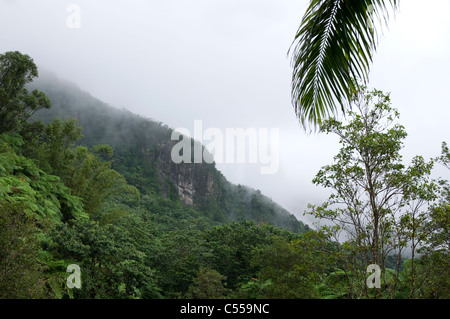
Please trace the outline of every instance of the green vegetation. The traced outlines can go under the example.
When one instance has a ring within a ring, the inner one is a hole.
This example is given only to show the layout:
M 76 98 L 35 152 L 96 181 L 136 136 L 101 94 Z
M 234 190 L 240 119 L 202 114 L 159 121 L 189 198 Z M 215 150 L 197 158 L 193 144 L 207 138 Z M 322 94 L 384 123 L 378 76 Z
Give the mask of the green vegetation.
M 349 112 L 349 122 L 343 123 L 331 118 L 323 123 L 322 130 L 327 133 L 333 133 L 339 136 L 342 147 L 334 159 L 334 164 L 323 167 L 317 174 L 313 182 L 333 190 L 328 200 L 320 206 L 311 206 L 310 214 L 330 222 L 321 230 L 336 240 L 341 239 L 342 245 L 336 252 L 336 257 L 342 264 L 339 275 L 348 282 L 349 290 L 346 295 L 353 298 L 386 297 L 393 298 L 400 295 L 412 297 L 416 297 L 421 293 L 417 279 L 422 270 L 417 264 L 417 254 L 419 250 L 425 251 L 427 240 L 436 243 L 437 222 L 444 226 L 448 221 L 448 211 L 442 214 L 441 206 L 446 200 L 441 198 L 442 204 L 435 208 L 429 208 L 438 199 L 440 190 L 439 183 L 429 177 L 435 160 L 426 161 L 420 156 L 415 156 L 409 166 L 404 165 L 401 157 L 402 141 L 407 135 L 404 127 L 395 123 L 400 114 L 390 106 L 390 97 L 377 90 L 368 91 L 364 88 L 360 88 L 358 93 L 353 96 L 352 101 L 354 111 Z M 368 288 L 364 281 L 366 277 L 366 270 L 364 265 L 379 264 L 383 284 L 376 290 Z M 402 257 L 407 250 L 411 257 L 403 264 L 405 272 L 401 273 Z M 448 263 L 448 249 L 438 253 Z M 422 258 L 439 251 L 431 249 Z M 448 240 L 448 235 L 441 232 L 442 236 Z M 392 256 L 396 260 L 392 266 Z
M 417 156 L 409 167 L 404 166 L 398 153 L 406 133 L 400 125 L 389 126 L 398 115 L 390 106 L 388 97 L 378 91 L 366 92 L 363 88 L 354 100 L 360 112 L 350 113 L 348 125 L 331 119 L 323 127 L 324 131 L 337 133 L 342 138 L 342 148 L 333 165 L 322 168 L 313 182 L 335 190 L 329 201 L 320 206 L 311 206 L 311 214 L 331 220 L 334 224 L 314 231 L 258 191 L 228 182 L 212 164 L 175 164 L 170 160 L 171 130 L 162 124 L 110 107 L 69 85 L 49 78 L 31 83 L 33 100 L 25 87 L 38 73 L 30 57 L 16 52 L 0 55 L 1 110 L 2 122 L 0 140 L 0 298 L 136 298 L 140 299 L 181 298 L 449 298 L 448 268 L 450 188 L 447 181 L 430 179 L 429 174 L 436 161 L 449 168 L 449 150 L 444 142 L 441 156 L 428 162 Z M 381 288 L 369 290 L 366 285 L 366 268 L 371 262 L 381 265 Z M 81 288 L 68 288 L 66 267 L 75 263 L 81 268 Z M 336 237 L 345 230 L 351 235 L 337 242 Z M 402 257 L 400 252 L 410 249 L 410 258 Z
M 305 128 L 310 126 L 314 129 L 319 129 L 324 120 L 334 116 L 341 111 L 344 115 L 350 109 L 352 96 L 358 89 L 358 81 L 367 84 L 372 60 L 378 44 L 378 35 L 382 26 L 388 22 L 391 12 L 398 9 L 400 0 L 311 0 L 302 20 L 293 42 L 292 55 L 293 72 L 292 77 L 292 100 L 296 114 L 300 122 Z

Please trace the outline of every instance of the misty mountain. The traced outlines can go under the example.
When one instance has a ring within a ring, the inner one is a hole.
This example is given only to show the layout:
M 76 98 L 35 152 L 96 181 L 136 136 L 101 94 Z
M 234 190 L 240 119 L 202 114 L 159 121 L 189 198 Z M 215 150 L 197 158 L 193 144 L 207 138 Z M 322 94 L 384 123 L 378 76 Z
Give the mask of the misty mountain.
M 264 195 L 259 191 L 243 185 L 235 185 L 229 182 L 216 167 L 214 163 L 174 163 L 171 159 L 171 149 L 179 141 L 171 139 L 173 130 L 163 123 L 134 114 L 126 110 L 113 107 L 92 96 L 72 83 L 58 78 L 54 75 L 41 71 L 39 76 L 30 86 L 44 92 L 51 101 L 52 107 L 35 113 L 31 119 L 47 123 L 56 117 L 63 119 L 76 119 L 82 128 L 83 137 L 79 143 L 84 146 L 91 147 L 100 144 L 107 144 L 113 147 L 112 167 L 124 176 L 128 183 L 136 187 L 142 194 L 164 199 L 170 202 L 179 202 L 186 207 L 191 208 L 214 223 L 226 223 L 236 220 L 251 220 L 256 222 L 269 224 L 296 232 L 304 232 L 310 228 L 288 211 Z M 191 139 L 192 145 L 197 142 Z

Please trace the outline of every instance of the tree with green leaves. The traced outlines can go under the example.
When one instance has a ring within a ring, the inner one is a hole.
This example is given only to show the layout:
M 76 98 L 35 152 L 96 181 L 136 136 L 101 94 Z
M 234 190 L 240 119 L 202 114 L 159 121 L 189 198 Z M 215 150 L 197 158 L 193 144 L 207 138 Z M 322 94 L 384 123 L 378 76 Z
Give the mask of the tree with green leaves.
M 189 288 L 186 297 L 192 299 L 192 298 L 199 299 L 221 299 L 225 298 L 229 290 L 224 287 L 223 281 L 227 278 L 216 271 L 216 270 L 204 267 L 201 267 L 199 270 L 196 278 L 194 278 L 193 283 Z
M 207 249 L 204 247 L 202 233 L 195 229 L 181 229 L 164 233 L 160 238 L 160 246 L 153 257 L 153 266 L 157 271 L 156 275 L 159 285 L 163 291 L 165 297 L 170 298 L 180 297 L 186 293 L 196 277 L 198 277 L 199 268 L 204 265 L 204 257 L 207 253 Z
M 42 169 L 51 174 L 66 178 L 70 172 L 72 163 L 74 159 L 75 154 L 74 150 L 77 142 L 82 138 L 81 129 L 76 120 L 73 119 L 64 121 L 59 118 L 55 118 L 45 126 L 42 122 L 33 122 L 24 124 L 20 133 L 24 141 L 22 151 L 24 156 L 37 160 Z
M 113 149 L 108 145 L 95 145 L 90 149 L 83 146 L 75 146 L 82 136 L 81 129 L 75 120 L 64 121 L 56 117 L 51 123 L 45 125 L 40 122 L 26 123 L 21 132 L 23 142 L 20 149 L 26 156 L 35 160 L 44 171 L 60 177 L 64 184 L 70 188 L 73 195 L 82 198 L 86 213 L 91 214 L 99 212 L 106 202 L 114 196 L 120 193 L 124 193 L 131 196 L 134 200 L 138 201 L 140 196 L 137 189 L 127 183 L 123 175 L 111 168 L 112 164 Z
M 7 52 L 0 55 L 0 133 L 11 132 L 16 132 L 21 129 L 22 124 L 35 112 L 40 109 L 50 107 L 50 102 L 44 93 L 37 90 L 30 92 L 24 86 L 38 76 L 38 70 L 32 59 L 27 55 L 16 51 L 14 52 Z
M 270 244 L 271 240 L 270 236 L 278 231 L 272 227 L 265 225 L 258 225 L 250 221 L 243 221 L 239 222 L 233 222 L 226 225 L 214 227 L 205 231 L 204 235 L 205 239 L 205 246 L 210 251 L 206 261 L 208 265 L 226 277 L 227 287 L 233 289 L 254 277 L 259 269 L 257 265 L 252 265 L 252 252 L 257 246 L 265 244 Z M 283 233 L 280 229 L 280 236 L 286 235 L 287 231 Z
M 430 207 L 428 219 L 425 221 L 424 226 L 428 233 L 423 244 L 419 250 L 421 258 L 418 270 L 417 281 L 421 284 L 414 295 L 423 298 L 433 298 L 446 299 L 450 298 L 450 201 L 450 185 L 448 180 L 440 180 L 441 187 L 438 202 Z M 450 171 L 450 151 L 446 142 L 443 142 L 441 155 L 435 160 Z
M 319 127 L 325 119 L 336 115 L 339 109 L 346 113 L 354 92 L 358 90 L 358 83 L 367 84 L 370 64 L 378 43 L 378 31 L 389 18 L 391 8 L 395 11 L 398 7 L 399 0 L 311 0 L 297 33 L 292 47 L 292 62 L 293 66 L 292 85 L 292 101 L 297 115 L 300 121 L 305 128 L 309 125 L 315 129 Z
M 104 161 L 101 157 L 102 153 L 109 157 L 112 157 L 112 148 L 106 145 L 98 145 L 94 147 L 94 152 L 90 152 L 87 147 L 79 146 L 73 150 L 73 157 L 67 175 L 63 179 L 66 184 L 71 188 L 74 195 L 80 196 L 83 200 L 86 212 L 91 215 L 99 211 L 108 199 L 121 192 L 128 194 L 138 201 L 140 196 L 138 190 L 133 186 L 128 184 L 123 176 L 119 173 L 111 168 L 111 161 Z
M 110 224 L 102 226 L 96 221 L 85 219 L 57 225 L 50 234 L 50 242 L 48 250 L 52 252 L 56 258 L 63 260 L 68 264 L 73 263 L 79 265 L 81 270 L 81 289 L 73 291 L 76 298 L 139 298 L 152 287 L 156 287 L 154 281 L 153 272 L 145 261 L 145 253 L 137 249 L 130 239 L 126 230 Z
M 25 206 L 18 203 L 9 203 L 2 198 L 0 201 L 0 299 L 20 299 L 43 298 L 50 297 L 45 287 L 46 281 L 44 274 L 45 266 L 39 262 L 39 251 L 38 226 L 34 218 L 24 213 Z
M 413 276 L 415 255 L 419 246 L 423 244 L 428 233 L 424 223 L 428 217 L 428 207 L 436 198 L 438 184 L 430 176 L 434 161 L 427 162 L 420 156 L 416 156 L 408 167 L 403 164 L 400 152 L 403 146 L 403 140 L 407 135 L 403 126 L 395 123 L 400 114 L 390 106 L 390 96 L 376 90 L 370 91 L 362 87 L 359 92 L 352 97 L 353 111 L 349 112 L 348 124 L 332 118 L 325 121 L 322 126 L 322 131 L 336 134 L 340 139 L 341 149 L 334 159 L 334 164 L 323 167 L 313 180 L 314 184 L 330 189 L 332 193 L 327 201 L 320 206 L 310 205 L 310 214 L 329 222 L 322 227 L 337 241 L 342 241 L 340 253 L 343 267 L 348 279 L 348 288 L 352 297 L 378 297 L 382 296 L 394 297 L 398 286 L 398 267 L 402 254 L 408 249 L 412 257 Z M 377 292 L 370 291 L 365 283 L 366 267 L 371 264 L 380 265 L 385 285 Z M 393 276 L 386 272 L 386 258 L 393 253 L 398 256 L 396 271 Z M 414 290 L 414 276 L 411 280 L 411 289 Z
M 8 203 L 15 204 L 22 204 L 25 213 L 39 221 L 43 225 L 50 221 L 54 223 L 69 219 L 86 217 L 83 207 L 81 199 L 73 194 L 71 190 L 63 182 L 60 177 L 49 174 L 39 168 L 34 161 L 20 154 L 24 142 L 20 135 L 16 134 L 2 134 L 0 137 L 0 197 Z
M 252 266 L 257 266 L 259 270 L 256 277 L 251 280 L 261 282 L 264 288 L 260 290 L 259 298 L 295 299 L 300 298 L 316 298 L 315 285 L 320 277 L 322 271 L 323 265 L 319 266 L 321 260 L 315 252 L 313 247 L 306 243 L 305 237 L 291 242 L 279 236 L 272 236 L 273 242 L 269 245 L 262 245 L 254 249 L 252 256 Z

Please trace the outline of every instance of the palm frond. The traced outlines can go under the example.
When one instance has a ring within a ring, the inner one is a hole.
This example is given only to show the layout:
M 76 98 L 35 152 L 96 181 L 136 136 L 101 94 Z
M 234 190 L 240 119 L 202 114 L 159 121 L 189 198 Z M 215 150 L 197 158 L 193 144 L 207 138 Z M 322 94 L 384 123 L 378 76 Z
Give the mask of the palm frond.
M 377 29 L 388 22 L 390 6 L 396 11 L 398 4 L 398 0 L 312 0 L 303 18 L 293 43 L 289 51 L 292 55 L 293 74 L 292 79 L 292 101 L 297 116 L 305 129 L 309 126 L 314 129 L 318 128 L 324 119 L 336 114 L 339 108 L 344 112 L 349 105 L 353 93 L 357 88 L 357 81 L 366 84 L 373 54 L 376 50 L 378 39 Z

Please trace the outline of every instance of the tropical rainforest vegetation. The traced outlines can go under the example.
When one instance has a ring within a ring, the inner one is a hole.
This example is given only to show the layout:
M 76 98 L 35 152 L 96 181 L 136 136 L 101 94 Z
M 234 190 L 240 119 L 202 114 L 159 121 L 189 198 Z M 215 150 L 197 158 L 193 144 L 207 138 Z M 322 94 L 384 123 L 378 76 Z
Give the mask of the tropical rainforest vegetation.
M 400 153 L 407 132 L 397 121 L 400 114 L 390 105 L 389 95 L 362 87 L 350 98 L 354 107 L 346 122 L 329 119 L 323 122 L 322 132 L 339 135 L 342 147 L 332 163 L 319 171 L 313 183 L 331 189 L 330 200 L 318 206 L 311 205 L 308 213 L 327 222 L 314 231 L 259 192 L 241 185 L 232 185 L 216 170 L 214 164 L 174 164 L 167 160 L 167 151 L 171 149 L 170 129 L 164 125 L 108 106 L 68 84 L 54 79 L 39 82 L 37 67 L 28 55 L 16 51 L 0 55 L 0 298 L 140 298 L 144 299 L 173 298 L 449 298 L 449 243 L 450 186 L 446 180 L 430 178 L 434 165 L 450 166 L 450 152 L 444 141 L 440 157 L 428 160 L 418 156 L 408 166 L 403 163 Z M 368 288 L 366 268 L 369 264 L 380 265 L 380 287 Z M 67 285 L 67 266 L 77 264 L 81 271 L 81 286 L 72 288 Z M 180 187 L 186 178 L 192 186 L 191 204 L 182 201 Z

